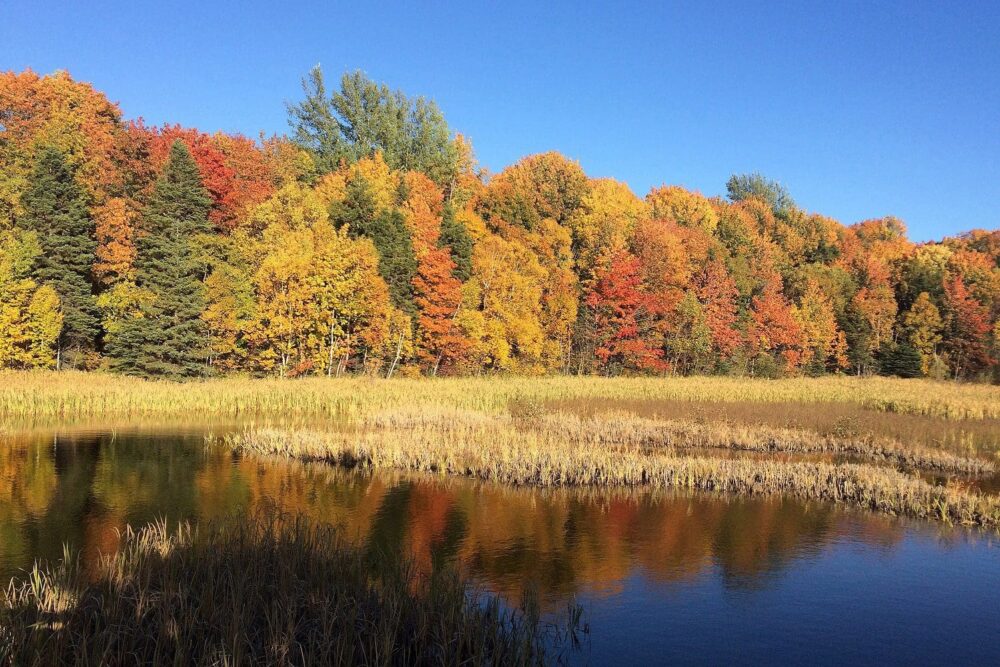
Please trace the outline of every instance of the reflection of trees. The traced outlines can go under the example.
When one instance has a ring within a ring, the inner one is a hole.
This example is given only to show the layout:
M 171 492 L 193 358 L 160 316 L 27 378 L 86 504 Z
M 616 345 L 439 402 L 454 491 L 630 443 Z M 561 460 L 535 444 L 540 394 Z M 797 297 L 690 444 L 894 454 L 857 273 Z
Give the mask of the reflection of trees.
M 97 444 L 94 438 L 81 438 L 38 434 L 25 439 L 21 438 L 4 443 L 0 463 L 3 481 L 0 488 L 0 533 L 4 539 L 0 549 L 0 564 L 10 570 L 27 568 L 36 557 L 54 559 L 61 557 L 64 541 L 79 545 L 83 543 L 84 528 L 80 520 L 90 503 L 90 489 L 94 471 L 94 461 Z
M 9 438 L 0 438 L 0 564 L 12 563 L 22 567 L 30 548 L 23 529 L 25 524 L 36 521 L 50 505 L 56 490 L 57 482 L 54 459 L 50 456 L 40 454 L 38 446 L 32 447 Z
M 405 555 L 426 571 L 447 562 L 458 562 L 485 585 L 515 601 L 531 586 L 551 602 L 582 590 L 613 594 L 633 569 L 640 566 L 649 578 L 666 584 L 692 579 L 716 567 L 729 586 L 760 587 L 802 553 L 817 552 L 845 534 L 879 545 L 893 545 L 901 538 L 902 526 L 888 518 L 841 510 L 819 503 L 805 503 L 780 498 L 752 499 L 670 493 L 631 493 L 626 491 L 513 489 L 469 481 L 400 474 L 367 476 L 321 465 L 279 461 L 266 462 L 243 461 L 238 464 L 254 506 L 274 506 L 290 514 L 304 512 L 314 519 L 342 525 L 345 535 L 366 542 L 370 554 Z
M 193 516 L 198 503 L 196 488 L 192 482 L 205 463 L 202 438 L 191 436 L 165 437 L 127 436 L 109 437 L 105 435 L 97 462 L 93 487 L 94 499 L 106 508 L 118 510 L 133 524 L 144 524 L 161 517 L 174 520 Z
M 0 451 L 0 564 L 26 567 L 35 556 L 59 558 L 64 541 L 82 548 L 86 561 L 117 547 L 116 529 L 165 517 L 169 520 L 216 518 L 267 507 L 341 526 L 347 539 L 366 543 L 370 554 L 409 556 L 424 571 L 455 561 L 490 589 L 517 601 L 530 586 L 551 602 L 580 591 L 615 593 L 636 567 L 662 585 L 693 579 L 716 568 L 729 586 L 761 587 L 801 554 L 820 550 L 844 535 L 889 549 L 902 537 L 902 524 L 889 518 L 778 498 L 752 499 L 664 492 L 633 493 L 622 490 L 568 490 L 516 489 L 462 480 L 400 474 L 365 475 L 322 465 L 234 458 L 221 450 L 206 450 L 200 437 L 178 438 L 135 433 L 111 436 L 61 436 L 59 446 L 53 449 L 51 436 Z

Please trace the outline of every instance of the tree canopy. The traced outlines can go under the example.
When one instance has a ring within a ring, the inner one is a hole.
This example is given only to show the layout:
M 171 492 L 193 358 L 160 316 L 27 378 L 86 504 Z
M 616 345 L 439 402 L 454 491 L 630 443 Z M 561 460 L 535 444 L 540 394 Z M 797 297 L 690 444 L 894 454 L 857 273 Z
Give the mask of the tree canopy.
M 296 143 L 313 154 L 318 169 L 323 172 L 333 171 L 343 162 L 351 163 L 380 152 L 388 165 L 394 169 L 421 171 L 441 185 L 447 185 L 457 174 L 459 152 L 442 113 L 435 103 L 422 97 L 410 98 L 402 92 L 374 82 L 361 72 L 346 73 L 341 77 L 339 89 L 329 94 L 321 67 L 317 65 L 302 82 L 305 98 L 302 102 L 288 104 L 289 120 Z
M 230 373 L 277 376 L 366 374 L 374 376 L 518 373 L 817 375 L 826 373 L 881 374 L 996 381 L 1000 374 L 1000 230 L 977 230 L 935 242 L 910 242 L 904 221 L 888 215 L 847 225 L 799 206 L 784 186 L 758 173 L 733 175 L 723 199 L 667 183 L 639 196 L 619 180 L 589 177 L 576 161 L 553 151 L 528 156 L 492 175 L 477 169 L 470 141 L 452 132 L 434 102 L 392 90 L 358 72 L 345 74 L 331 93 L 318 67 L 306 79 L 303 99 L 288 106 L 292 137 L 254 138 L 126 119 L 103 94 L 63 73 L 0 72 L 0 368 L 102 367 L 141 376 L 183 378 Z

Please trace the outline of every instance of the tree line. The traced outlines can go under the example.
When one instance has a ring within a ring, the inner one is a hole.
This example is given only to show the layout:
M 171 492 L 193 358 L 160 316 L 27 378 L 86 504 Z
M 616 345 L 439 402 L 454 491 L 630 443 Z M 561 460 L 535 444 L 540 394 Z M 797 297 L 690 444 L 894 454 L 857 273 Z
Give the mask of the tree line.
M 801 209 L 783 186 L 758 174 L 733 175 L 725 198 L 707 197 L 679 186 L 662 186 L 639 198 L 619 180 L 589 178 L 577 163 L 553 152 L 531 155 L 493 175 L 477 167 L 469 140 L 449 128 L 438 106 L 349 72 L 330 93 L 318 67 L 303 81 L 303 99 L 288 106 L 291 135 L 256 138 L 129 120 L 103 94 L 66 73 L 0 72 L 0 368 L 104 368 L 137 376 L 182 378 L 224 374 L 281 375 L 605 374 L 722 373 L 772 377 L 845 373 L 997 380 L 1000 351 L 1000 231 L 976 230 L 937 242 L 913 244 L 897 217 L 877 218 L 850 225 Z

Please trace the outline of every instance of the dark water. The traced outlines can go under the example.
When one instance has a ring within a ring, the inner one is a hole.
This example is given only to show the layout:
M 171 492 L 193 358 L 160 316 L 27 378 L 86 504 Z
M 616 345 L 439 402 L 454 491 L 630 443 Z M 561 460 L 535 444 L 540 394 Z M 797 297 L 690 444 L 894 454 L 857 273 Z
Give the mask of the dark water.
M 527 589 L 536 591 L 545 609 L 560 611 L 571 598 L 582 603 L 592 631 L 574 660 L 596 664 L 735 663 L 1000 664 L 1000 544 L 996 535 L 782 499 L 742 499 L 686 494 L 513 489 L 461 480 L 399 475 L 360 475 L 323 466 L 245 461 L 204 446 L 204 428 L 191 428 L 165 434 L 156 430 L 23 435 L 0 442 L 0 577 L 5 581 L 37 558 L 60 558 L 64 542 L 82 551 L 86 563 L 117 547 L 117 528 L 160 518 L 206 520 L 269 505 L 340 525 L 348 536 L 371 547 L 412 557 L 424 569 L 457 562 L 487 590 L 516 603 Z

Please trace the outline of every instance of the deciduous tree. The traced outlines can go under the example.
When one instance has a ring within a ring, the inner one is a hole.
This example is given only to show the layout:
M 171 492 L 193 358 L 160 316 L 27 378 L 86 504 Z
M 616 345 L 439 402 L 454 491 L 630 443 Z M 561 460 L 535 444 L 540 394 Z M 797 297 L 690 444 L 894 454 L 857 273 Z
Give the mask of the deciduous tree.
M 930 298 L 928 292 L 922 292 L 904 316 L 903 321 L 907 341 L 917 351 L 920 356 L 921 371 L 925 376 L 930 374 L 932 361 L 942 340 L 943 323 L 939 310 Z

